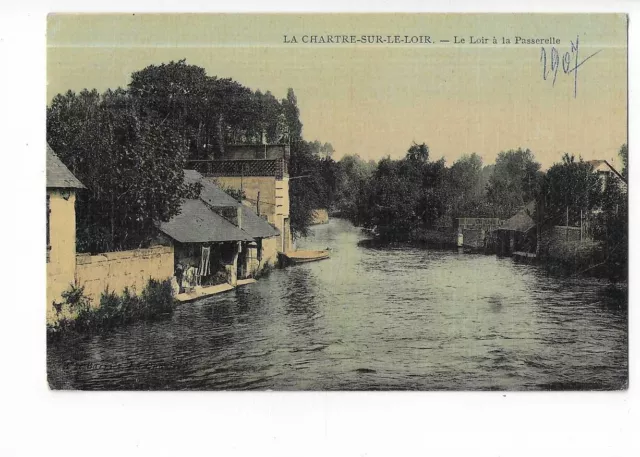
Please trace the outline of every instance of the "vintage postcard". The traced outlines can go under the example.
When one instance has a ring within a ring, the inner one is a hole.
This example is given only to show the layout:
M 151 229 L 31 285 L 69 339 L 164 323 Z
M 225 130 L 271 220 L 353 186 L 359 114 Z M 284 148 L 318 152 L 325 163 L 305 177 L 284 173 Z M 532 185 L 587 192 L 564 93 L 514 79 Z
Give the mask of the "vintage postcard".
M 619 390 L 628 388 L 628 230 L 627 15 L 610 14 L 50 14 L 47 23 L 46 189 L 47 271 L 47 375 L 50 389 L 93 390 Z

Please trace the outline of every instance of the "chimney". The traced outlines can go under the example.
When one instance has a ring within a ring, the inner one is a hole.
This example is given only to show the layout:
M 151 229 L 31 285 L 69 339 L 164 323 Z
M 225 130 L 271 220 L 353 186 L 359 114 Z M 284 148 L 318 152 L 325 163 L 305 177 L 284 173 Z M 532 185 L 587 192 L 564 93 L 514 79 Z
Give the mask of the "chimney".
M 241 230 L 242 228 L 242 205 L 239 205 L 237 208 L 237 225 Z

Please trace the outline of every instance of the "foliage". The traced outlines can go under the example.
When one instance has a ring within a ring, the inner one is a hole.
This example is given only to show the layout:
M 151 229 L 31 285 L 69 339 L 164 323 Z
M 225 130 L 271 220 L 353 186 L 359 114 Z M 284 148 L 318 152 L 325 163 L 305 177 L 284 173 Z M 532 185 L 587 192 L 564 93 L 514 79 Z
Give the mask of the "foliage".
M 452 218 L 463 217 L 491 217 L 493 212 L 487 201 L 486 194 L 486 187 L 493 168 L 483 167 L 482 158 L 478 155 L 474 153 L 470 155 L 464 155 L 459 159 L 448 169 L 446 190 L 447 196 L 447 212 Z
M 545 225 L 563 225 L 567 224 L 574 226 L 580 225 L 581 220 L 593 209 L 600 206 L 602 198 L 602 183 L 599 177 L 594 171 L 592 166 L 581 159 L 577 162 L 574 156 L 565 154 L 561 163 L 555 164 L 548 170 L 542 181 L 540 201 L 543 205 L 544 213 L 542 220 Z
M 428 146 L 424 143 L 419 145 L 414 142 L 408 150 L 406 157 L 407 160 L 426 163 L 429 159 L 429 150 Z
M 321 159 L 315 155 L 309 143 L 303 140 L 299 140 L 291 143 L 291 153 L 289 165 L 290 180 L 289 184 L 290 206 L 290 226 L 294 238 L 306 236 L 313 217 L 313 210 L 324 207 L 327 198 L 327 186 L 323 185 L 323 178 L 321 174 Z
M 154 233 L 156 222 L 169 220 L 178 211 L 182 195 L 187 191 L 183 185 L 183 170 L 185 151 L 181 137 L 166 124 L 141 116 L 133 99 L 124 91 L 120 89 L 99 95 L 96 91 L 69 92 L 55 97 L 47 111 L 47 136 L 49 143 L 62 161 L 88 189 L 77 194 L 77 240 L 79 252 L 89 252 L 130 249 L 145 246 Z
M 366 204 L 369 183 L 377 167 L 374 161 L 365 162 L 357 155 L 346 155 L 336 163 L 334 178 L 334 191 L 332 205 L 329 206 L 338 214 L 352 221 L 357 225 L 363 225 L 368 216 Z
M 375 228 L 380 238 L 392 241 L 396 241 L 408 239 L 412 231 L 419 226 L 430 228 L 436 220 L 444 214 L 446 205 L 444 188 L 445 168 L 444 160 L 428 162 L 429 150 L 425 144 L 419 145 L 413 143 L 404 158 L 398 161 L 387 158 L 382 159 L 366 185 L 365 198 L 359 205 L 358 215 L 364 227 Z
M 619 155 L 622 161 L 623 166 L 622 169 L 621 173 L 625 180 L 628 180 L 628 148 L 627 144 L 623 144 L 620 149 L 619 151 Z
M 595 238 L 602 241 L 604 245 L 607 270 L 609 274 L 609 279 L 614 282 L 626 280 L 628 276 L 628 202 L 627 195 L 621 188 L 618 180 L 610 177 L 606 180 L 602 203 L 602 209 L 597 215 L 594 233 Z
M 496 160 L 495 167 L 487 185 L 487 199 L 493 210 L 493 216 L 505 219 L 511 216 L 536 197 L 541 180 L 540 164 L 535 161 L 533 153 L 528 149 L 519 149 L 500 152 Z
M 282 140 L 285 130 L 282 108 L 276 98 L 270 93 L 253 92 L 248 88 L 229 78 L 218 78 L 214 76 L 208 76 L 203 68 L 187 64 L 185 60 L 166 64 L 152 65 L 132 74 L 129 91 L 139 104 L 142 112 L 145 116 L 162 120 L 174 125 L 175 129 L 182 133 L 187 144 L 189 159 L 214 158 L 218 152 L 224 152 L 224 144 L 241 142 L 248 143 L 277 142 Z
M 147 67 L 132 74 L 128 87 L 100 94 L 95 90 L 56 96 L 47 111 L 47 139 L 62 160 L 90 190 L 79 194 L 77 234 L 79 252 L 137 248 L 147 243 L 157 222 L 167 220 L 178 211 L 180 199 L 197 195 L 198 189 L 182 187 L 184 160 L 212 159 L 224 152 L 226 144 L 290 143 L 292 149 L 290 169 L 292 180 L 291 204 L 292 208 L 291 225 L 295 236 L 307 234 L 311 212 L 319 207 L 328 207 L 333 201 L 333 178 L 336 166 L 331 156 L 335 151 L 330 143 L 304 142 L 297 99 L 293 89 L 289 88 L 285 98 L 279 101 L 271 92 L 254 91 L 231 79 L 207 75 L 205 69 L 180 60 Z M 300 172 L 320 173 L 311 180 L 301 177 Z
M 48 326 L 48 336 L 60 335 L 71 332 L 76 333 L 92 333 L 106 330 L 140 320 L 152 320 L 172 314 L 174 307 L 173 291 L 170 280 L 160 281 L 151 278 L 139 296 L 126 287 L 120 296 L 107 289 L 101 296 L 99 306 L 95 307 L 91 306 L 91 300 L 84 295 L 84 288 L 73 286 L 62 294 L 64 304 L 75 318 L 63 317 L 54 325 Z

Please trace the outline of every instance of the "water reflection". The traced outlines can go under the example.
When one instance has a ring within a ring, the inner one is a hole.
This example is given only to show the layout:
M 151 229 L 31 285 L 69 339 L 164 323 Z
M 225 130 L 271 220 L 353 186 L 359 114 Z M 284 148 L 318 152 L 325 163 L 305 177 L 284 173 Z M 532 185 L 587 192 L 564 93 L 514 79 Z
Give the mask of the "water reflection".
M 272 272 L 269 277 L 222 295 L 181 306 L 170 320 L 132 325 L 106 334 L 48 348 L 49 379 L 54 387 L 92 389 L 510 389 L 617 388 L 627 383 L 627 313 L 601 294 L 603 284 L 579 277 L 564 281 L 547 276 L 534 266 L 517 264 L 506 258 L 402 246 L 382 246 L 363 240 L 362 232 L 343 221 L 336 220 L 314 228 L 314 235 L 299 244 L 310 249 L 332 248 L 331 259 Z

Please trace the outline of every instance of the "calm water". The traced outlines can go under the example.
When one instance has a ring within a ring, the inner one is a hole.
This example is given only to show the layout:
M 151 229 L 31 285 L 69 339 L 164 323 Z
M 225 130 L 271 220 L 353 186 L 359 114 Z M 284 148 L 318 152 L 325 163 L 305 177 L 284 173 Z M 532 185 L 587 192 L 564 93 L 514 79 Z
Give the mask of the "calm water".
M 359 242 L 365 237 L 346 221 L 332 220 L 330 224 L 315 227 L 313 236 L 298 244 L 305 248 L 332 248 L 332 257 L 328 260 L 274 271 L 269 277 L 230 292 L 179 307 L 172 318 L 159 322 L 137 324 L 70 343 L 52 345 L 47 351 L 51 387 L 87 389 L 380 389 L 612 389 L 627 385 L 627 314 L 597 293 L 604 285 L 591 279 L 562 279 L 547 276 L 537 268 L 490 256 L 404 247 L 376 249 Z

